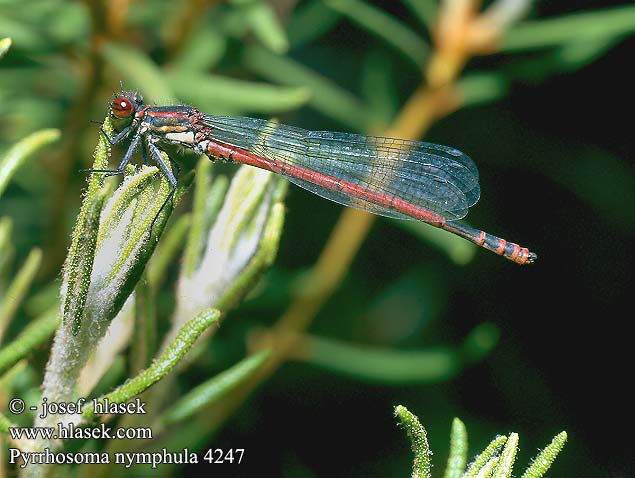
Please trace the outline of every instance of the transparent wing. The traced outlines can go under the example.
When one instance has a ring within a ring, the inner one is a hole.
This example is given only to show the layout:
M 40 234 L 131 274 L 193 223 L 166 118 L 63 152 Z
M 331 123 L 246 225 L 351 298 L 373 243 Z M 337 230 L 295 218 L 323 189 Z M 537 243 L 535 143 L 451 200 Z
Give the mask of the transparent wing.
M 227 117 L 205 116 L 205 124 L 212 128 L 210 139 L 235 146 L 260 156 L 304 168 L 351 183 L 373 192 L 394 196 L 414 205 L 443 216 L 448 220 L 456 220 L 465 216 L 469 207 L 479 199 L 480 192 L 477 167 L 467 155 L 456 149 L 436 144 L 398 139 L 322 131 L 314 132 L 265 120 L 241 117 Z M 413 219 L 405 214 L 373 203 L 369 200 L 331 189 L 285 174 L 290 181 L 322 197 L 342 204 L 385 216 L 403 219 Z

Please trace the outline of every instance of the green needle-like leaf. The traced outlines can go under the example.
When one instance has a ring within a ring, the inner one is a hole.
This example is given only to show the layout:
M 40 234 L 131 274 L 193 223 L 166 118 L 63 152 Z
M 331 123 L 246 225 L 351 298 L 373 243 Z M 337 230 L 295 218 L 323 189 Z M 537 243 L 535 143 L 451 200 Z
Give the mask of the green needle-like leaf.
M 254 224 L 254 217 L 257 216 L 258 206 L 264 202 L 271 184 L 277 182 L 277 177 L 253 168 L 243 166 L 240 171 L 234 178 L 231 188 L 226 196 L 224 205 L 215 225 L 219 232 L 209 243 L 207 248 L 218 246 L 228 250 L 234 250 L 239 243 L 241 234 L 252 232 Z M 218 239 L 218 243 L 214 243 L 214 239 Z
M 493 478 L 507 478 L 511 477 L 513 471 L 513 467 L 518 449 L 518 433 L 511 433 L 508 438 L 500 455 L 500 459 L 493 474 Z
M 137 200 L 144 190 L 150 186 L 158 176 L 159 172 L 157 167 L 147 167 L 135 174 L 134 167 L 130 167 L 130 170 L 126 170 L 124 181 L 122 185 L 118 188 L 110 199 L 104 214 L 100 227 L 100 232 L 98 238 L 98 247 L 102 245 L 105 239 L 109 236 L 113 235 L 113 230 L 120 226 L 120 223 L 125 222 L 123 217 L 131 206 L 131 203 Z M 128 211 L 129 215 L 132 212 Z
M 15 312 L 25 296 L 40 265 L 42 257 L 42 251 L 39 249 L 33 249 L 7 289 L 0 304 L 0 342 L 4 335 L 4 333 L 15 313 Z
M 3 346 L 0 350 L 0 374 L 3 373 L 50 337 L 51 337 L 59 323 L 59 311 L 57 307 L 49 311 L 33 321 L 11 342 Z
M 202 221 L 208 226 L 216 221 L 218 214 L 222 207 L 225 196 L 229 188 L 230 180 L 226 177 L 228 176 L 220 175 L 215 177 L 208 192 L 207 192 L 205 200 L 204 216 Z M 203 160 L 207 161 L 207 157 Z
M 219 299 L 216 304 L 221 310 L 226 310 L 232 307 L 242 299 L 249 291 L 260 276 L 273 262 L 277 253 L 279 243 L 283 228 L 285 208 L 281 201 L 289 183 L 283 180 L 279 182 L 278 194 L 278 198 L 271 208 L 267 222 L 264 227 L 258 248 L 251 259 Z
M 486 462 L 484 466 L 480 469 L 478 473 L 477 478 L 488 478 L 492 477 L 500 461 L 500 457 L 496 456 Z
M 210 181 L 210 171 L 213 163 L 202 157 L 197 164 L 192 213 L 192 219 L 183 256 L 182 275 L 185 277 L 190 277 L 198 265 L 203 252 L 204 244 L 204 236 L 209 219 L 208 216 L 208 195 L 224 197 L 228 184 L 226 179 L 217 179 L 211 189 L 209 185 Z
M 174 90 L 180 99 L 192 103 L 205 112 L 221 114 L 237 114 L 254 113 L 273 114 L 288 111 L 302 106 L 310 100 L 311 94 L 310 90 L 304 85 L 292 86 L 282 86 L 269 84 L 261 82 L 247 81 L 185 70 L 175 70 L 167 76 Z
M 103 189 L 104 179 L 104 174 L 92 174 L 88 181 L 88 189 L 83 201 L 72 235 L 71 244 L 65 265 L 62 289 L 62 301 L 63 323 L 71 323 L 74 335 L 78 332 L 87 296 L 92 271 L 98 232 L 100 215 L 105 197 Z M 107 169 L 110 152 L 110 144 L 104 136 L 100 134 L 94 157 L 92 169 Z M 105 134 L 112 138 L 114 131 L 111 120 L 107 118 L 102 126 Z
M 300 343 L 300 349 L 296 356 L 301 359 L 335 372 L 373 382 L 399 384 L 410 383 L 428 383 L 446 380 L 460 370 L 460 360 L 458 351 L 447 348 L 441 348 L 409 351 L 387 350 L 374 347 L 360 346 L 325 338 L 311 337 Z
M 247 357 L 240 362 L 198 386 L 193 389 L 185 395 L 175 404 L 167 410 L 160 420 L 163 425 L 169 425 L 176 422 L 181 421 L 195 414 L 205 407 L 215 402 L 218 398 L 227 393 L 251 376 L 270 355 L 270 351 L 266 350 L 254 355 Z
M 107 399 L 112 403 L 123 403 L 135 397 L 167 375 L 180 361 L 191 348 L 200 335 L 220 318 L 220 311 L 213 309 L 208 309 L 203 311 L 184 325 L 174 339 L 154 362 L 151 366 L 113 391 L 100 398 L 98 402 Z M 91 419 L 94 415 L 94 407 L 90 404 L 84 410 L 83 415 L 84 419 Z
M 564 431 L 557 435 L 547 447 L 539 453 L 539 455 L 534 459 L 521 478 L 542 478 L 548 470 L 566 443 L 567 437 L 567 433 Z
M 564 45 L 574 42 L 586 42 L 594 38 L 618 37 L 626 35 L 635 31 L 635 6 L 631 5 L 622 6 L 567 15 L 549 19 L 521 23 L 510 29 L 503 39 L 501 50 L 507 52 L 526 50 Z
M 130 368 L 133 374 L 147 367 L 156 352 L 158 340 L 156 304 L 155 299 L 148 282 L 143 276 L 138 282 L 135 289 L 134 302 L 135 311 L 134 316 L 134 329 L 130 347 Z
M 607 37 L 590 40 L 586 42 L 581 42 L 577 41 L 570 44 L 564 45 L 553 55 L 553 59 L 554 67 L 561 71 L 572 71 L 579 69 L 592 62 L 603 55 L 617 44 L 622 39 L 614 37 Z M 542 59 L 548 71 L 549 64 L 548 60 Z
M 3 158 L 0 159 L 0 197 L 14 173 L 22 166 L 24 165 L 29 156 L 38 150 L 58 140 L 61 134 L 60 130 L 56 129 L 46 129 L 33 133 L 20 141 L 7 151 Z
M 450 440 L 450 452 L 444 476 L 446 478 L 461 478 L 465 469 L 467 461 L 468 445 L 466 428 L 463 422 L 459 418 L 454 418 L 452 425 Z
M 489 444 L 481 454 L 479 454 L 463 476 L 463 478 L 475 478 L 479 476 L 482 468 L 486 466 L 491 459 L 497 456 L 499 450 L 507 440 L 507 436 L 498 436 Z
M 157 167 L 144 168 L 120 188 L 113 205 L 106 217 L 100 230 L 98 248 L 103 245 L 105 236 L 114 236 L 118 233 L 117 229 L 123 224 L 127 229 L 124 233 L 125 241 L 119 245 L 124 246 L 119 250 L 118 258 L 113 265 L 106 282 L 109 283 L 115 279 L 118 274 L 125 274 L 124 269 L 133 256 L 139 253 L 138 246 L 147 241 L 159 212 L 165 203 L 164 210 L 170 209 L 171 205 L 165 204 L 171 189 L 169 183 L 160 173 Z M 150 185 L 160 177 L 161 181 L 159 191 L 155 191 Z M 126 214 L 134 215 L 128 224 Z M 119 224 L 112 224 L 119 219 Z
M 14 252 L 14 248 L 11 242 L 11 233 L 13 225 L 12 219 L 9 217 L 1 217 L 0 220 L 0 287 L 4 286 L 5 282 L 4 274 L 5 274 L 11 262 Z
M 430 458 L 431 454 L 428 443 L 426 431 L 419 421 L 418 418 L 403 406 L 400 405 L 395 408 L 395 415 L 398 419 L 400 424 L 404 427 L 411 442 L 411 447 L 415 456 L 413 465 L 412 478 L 430 478 L 431 463 Z

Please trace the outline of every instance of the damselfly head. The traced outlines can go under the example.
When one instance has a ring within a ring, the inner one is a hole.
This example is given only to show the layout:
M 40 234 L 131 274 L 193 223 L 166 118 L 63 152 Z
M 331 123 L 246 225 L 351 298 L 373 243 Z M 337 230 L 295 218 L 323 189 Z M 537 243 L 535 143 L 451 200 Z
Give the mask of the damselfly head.
M 124 119 L 131 117 L 136 112 L 138 108 L 143 102 L 142 96 L 136 92 L 123 92 L 116 96 L 111 103 L 111 113 L 115 118 Z

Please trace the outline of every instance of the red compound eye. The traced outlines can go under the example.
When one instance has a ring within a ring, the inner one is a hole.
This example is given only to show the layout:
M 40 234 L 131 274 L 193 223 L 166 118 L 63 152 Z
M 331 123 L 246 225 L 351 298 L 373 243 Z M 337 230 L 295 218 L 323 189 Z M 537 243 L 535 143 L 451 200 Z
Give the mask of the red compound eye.
M 112 101 L 111 108 L 112 114 L 116 117 L 122 119 L 129 117 L 133 112 L 133 102 L 127 98 L 123 97 L 117 97 Z

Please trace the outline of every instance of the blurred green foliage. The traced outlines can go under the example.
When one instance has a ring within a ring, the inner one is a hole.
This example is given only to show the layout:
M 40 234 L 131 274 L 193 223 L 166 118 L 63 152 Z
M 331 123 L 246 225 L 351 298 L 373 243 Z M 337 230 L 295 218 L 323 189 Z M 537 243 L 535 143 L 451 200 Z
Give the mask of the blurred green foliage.
M 183 101 L 211 114 L 274 116 L 302 127 L 374 133 L 384 130 L 422 80 L 422 68 L 435 50 L 434 31 L 439 5 L 434 1 L 373 2 L 357 0 L 260 1 L 104 1 L 0 0 L 0 335 L 4 335 L 0 357 L 0 404 L 11 394 L 37 402 L 49 350 L 44 344 L 58 323 L 59 279 L 87 179 L 77 170 L 90 166 L 100 127 L 90 122 L 103 119 L 111 94 L 120 88 L 138 89 L 151 105 Z M 307 403 L 294 397 L 304 392 L 330 412 L 346 404 L 358 407 L 336 426 L 356 428 L 353 413 L 364 415 L 360 423 L 372 428 L 378 410 L 359 391 L 360 386 L 383 407 L 409 399 L 415 407 L 426 408 L 433 430 L 444 430 L 469 393 L 500 411 L 499 399 L 478 388 L 468 391 L 450 385 L 492 352 L 502 332 L 491 317 L 456 305 L 476 294 L 486 311 L 495 299 L 480 292 L 492 288 L 498 296 L 507 294 L 502 273 L 494 269 L 486 279 L 464 271 L 466 264 L 476 268 L 475 248 L 461 240 L 416 222 L 382 221 L 340 290 L 327 305 L 313 331 L 303 337 L 291 358 L 306 364 L 292 364 L 265 386 L 264 394 L 279 404 L 274 422 L 292 421 Z M 177 398 L 164 422 L 181 424 L 151 446 L 197 447 L 251 445 L 254 450 L 270 437 L 253 431 L 266 422 L 270 402 L 255 398 L 233 415 L 232 400 L 240 406 L 240 384 L 251 376 L 267 354 L 245 356 L 246 338 L 254 338 L 254 328 L 270 325 L 294 296 L 301 295 L 304 274 L 326 239 L 336 208 L 294 190 L 287 202 L 288 217 L 279 258 L 263 278 L 259 272 L 274 260 L 277 239 L 257 248 L 244 273 L 218 301 L 228 310 L 249 294 L 216 337 L 193 349 L 189 368 L 155 394 Z M 529 18 L 512 25 L 501 39 L 495 56 L 473 60 L 456 83 L 456 109 L 496 108 L 517 91 L 571 75 L 602 59 L 635 31 L 635 7 L 630 4 L 545 16 L 539 3 L 529 5 Z M 105 394 L 146 368 L 152 360 L 179 299 L 175 295 L 181 259 L 190 275 L 203 253 L 204 236 L 217 217 L 235 169 L 196 161 L 191 153 L 169 152 L 182 166 L 181 179 L 196 169 L 195 192 L 184 194 L 143 277 L 148 286 L 134 282 L 137 328 L 129 353 L 117 352 L 96 391 Z M 619 231 L 633 232 L 632 196 L 635 180 L 629 165 L 611 153 L 583 144 L 568 157 L 537 144 L 525 148 L 523 124 L 499 142 L 514 150 L 475 162 L 526 176 L 540 176 L 561 187 Z M 337 467 L 340 476 L 406 476 L 408 453 L 382 438 L 372 445 L 347 445 L 348 468 Z M 313 476 L 334 471 L 305 450 L 285 440 L 282 447 L 264 446 L 249 470 L 277 470 L 280 476 Z M 297 424 L 293 441 L 314 449 L 337 438 L 322 435 L 305 423 Z M 495 205 L 495 186 L 479 213 L 493 224 L 512 222 L 515 218 Z M 269 219 L 269 232 L 281 230 L 283 185 L 263 190 L 278 206 Z M 472 412 L 476 442 L 486 445 L 495 420 Z M 594 465 L 589 457 L 552 474 L 579 474 Z M 532 379 L 514 371 L 515 378 L 494 377 L 522 391 Z M 458 141 L 470 128 L 457 122 L 460 133 L 436 133 L 442 141 Z M 78 235 L 72 250 L 82 260 L 87 235 Z M 492 145 L 500 132 L 485 129 L 490 135 L 474 142 Z M 551 428 L 531 431 L 544 441 L 556 431 Z M 188 472 L 165 466 L 162 477 Z M 231 416 L 236 435 L 220 426 Z M 543 223 L 554 219 L 545 211 L 536 214 Z M 484 283 L 483 289 L 469 289 L 469 281 Z M 490 116 L 504 118 L 506 106 Z M 10 422 L 0 414 L 3 430 Z M 122 152 L 114 148 L 113 162 Z

